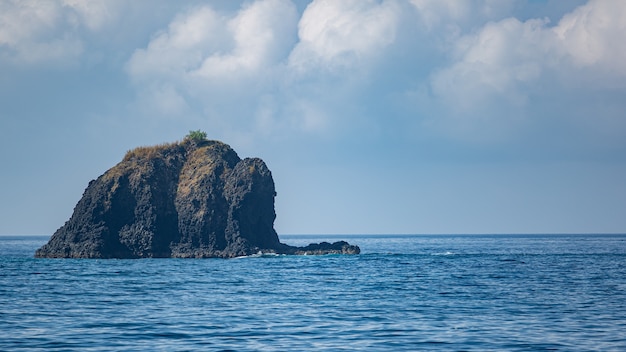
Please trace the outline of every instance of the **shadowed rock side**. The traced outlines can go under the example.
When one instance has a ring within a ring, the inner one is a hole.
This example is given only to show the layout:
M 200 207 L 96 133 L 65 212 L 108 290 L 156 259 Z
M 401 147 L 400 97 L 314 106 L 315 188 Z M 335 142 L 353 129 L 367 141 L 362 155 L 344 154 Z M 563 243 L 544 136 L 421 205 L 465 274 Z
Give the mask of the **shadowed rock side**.
M 324 242 L 303 247 L 293 247 L 281 243 L 273 227 L 276 215 L 274 208 L 275 187 L 271 173 L 263 161 L 257 158 L 242 159 L 227 145 L 217 141 L 196 141 L 187 139 L 182 142 L 151 147 L 142 147 L 128 152 L 123 161 L 89 184 L 68 222 L 54 233 L 49 242 L 36 251 L 35 257 L 44 258 L 147 258 L 156 257 L 203 258 L 214 257 L 229 258 L 254 254 L 259 252 L 286 254 L 358 254 L 361 249 L 342 241 L 331 244 Z

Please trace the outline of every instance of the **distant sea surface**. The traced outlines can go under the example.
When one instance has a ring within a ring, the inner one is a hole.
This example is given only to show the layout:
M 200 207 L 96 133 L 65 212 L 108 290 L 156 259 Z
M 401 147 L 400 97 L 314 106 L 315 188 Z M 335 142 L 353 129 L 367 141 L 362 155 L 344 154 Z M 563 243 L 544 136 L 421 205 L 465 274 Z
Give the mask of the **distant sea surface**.
M 48 237 L 0 236 L 0 351 L 215 351 L 288 351 L 325 350 L 404 351 L 434 350 L 451 351 L 626 351 L 626 235 L 544 235 L 282 236 L 280 241 L 293 245 L 344 239 L 361 247 L 361 256 L 257 256 L 234 259 L 164 259 L 108 260 L 33 259 L 34 250 L 48 241 Z

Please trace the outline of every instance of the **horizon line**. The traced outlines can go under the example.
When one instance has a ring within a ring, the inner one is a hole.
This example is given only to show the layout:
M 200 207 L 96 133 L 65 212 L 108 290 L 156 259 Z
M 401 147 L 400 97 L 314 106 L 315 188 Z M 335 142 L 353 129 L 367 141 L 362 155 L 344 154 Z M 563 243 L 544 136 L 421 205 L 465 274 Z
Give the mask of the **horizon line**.
M 535 236 L 540 235 L 551 236 L 574 235 L 578 236 L 583 235 L 626 235 L 626 232 L 483 232 L 469 233 L 451 232 L 449 233 L 441 232 L 439 233 L 286 233 L 278 234 L 279 237 L 284 236 L 301 236 L 305 237 L 316 236 L 320 237 L 327 236 L 335 237 L 342 236 L 347 236 L 351 237 L 360 236 L 508 236 L 512 235 L 516 236 L 525 235 Z M 26 234 L 20 234 L 0 233 L 0 237 L 50 237 L 54 234 L 38 234 L 34 233 Z

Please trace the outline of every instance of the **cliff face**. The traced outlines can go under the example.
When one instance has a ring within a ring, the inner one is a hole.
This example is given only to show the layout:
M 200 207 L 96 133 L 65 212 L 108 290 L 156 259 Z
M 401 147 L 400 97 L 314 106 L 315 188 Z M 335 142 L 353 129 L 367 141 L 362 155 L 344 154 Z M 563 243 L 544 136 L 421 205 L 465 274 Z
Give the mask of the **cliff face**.
M 127 153 L 124 160 L 90 183 L 75 208 L 72 217 L 53 235 L 48 243 L 36 251 L 35 257 L 60 258 L 134 258 L 167 257 L 192 258 L 217 257 L 227 258 L 253 254 L 259 251 L 290 254 L 358 253 L 359 249 L 344 242 L 315 244 L 300 248 L 281 244 L 273 227 L 276 215 L 274 209 L 275 188 L 271 173 L 263 161 L 257 158 L 242 159 L 227 145 L 217 141 L 186 141 L 153 147 L 141 147 Z

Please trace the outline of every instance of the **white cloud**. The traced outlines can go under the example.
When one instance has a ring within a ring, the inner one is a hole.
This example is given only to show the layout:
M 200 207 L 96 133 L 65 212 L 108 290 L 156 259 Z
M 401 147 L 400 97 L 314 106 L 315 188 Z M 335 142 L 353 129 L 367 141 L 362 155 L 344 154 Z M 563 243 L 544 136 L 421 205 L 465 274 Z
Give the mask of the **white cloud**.
M 138 49 L 129 60 L 127 67 L 130 74 L 136 78 L 144 77 L 152 79 L 161 76 L 177 79 L 183 77 L 204 80 L 222 76 L 231 79 L 244 73 L 258 74 L 264 69 L 277 64 L 286 56 L 293 41 L 296 18 L 295 8 L 290 2 L 281 0 L 266 0 L 255 2 L 243 8 L 235 15 L 219 14 L 209 6 L 196 7 L 177 16 L 169 26 L 167 31 L 161 32 L 152 39 L 146 49 Z
M 564 16 L 558 25 L 551 27 L 547 20 L 532 19 L 522 22 L 514 18 L 508 18 L 495 22 L 489 22 L 477 32 L 465 35 L 456 40 L 451 63 L 433 74 L 430 83 L 431 97 L 422 96 L 422 101 L 432 99 L 428 103 L 436 105 L 438 127 L 484 138 L 490 134 L 507 139 L 526 123 L 544 118 L 548 110 L 542 110 L 547 99 L 558 101 L 570 100 L 569 104 L 558 109 L 560 124 L 571 126 L 578 124 L 580 129 L 599 121 L 592 116 L 576 117 L 580 113 L 577 109 L 578 101 L 588 106 L 595 104 L 579 96 L 599 90 L 623 90 L 626 86 L 626 43 L 619 38 L 626 30 L 626 3 L 610 1 L 592 1 Z M 614 125 L 616 117 L 606 119 Z
M 5 1 L 0 3 L 0 56 L 15 62 L 35 62 L 49 59 L 56 60 L 65 56 L 74 56 L 81 53 L 81 44 L 77 39 L 70 36 L 51 36 L 50 33 L 55 31 L 63 19 L 62 8 L 58 3 L 52 2 L 22 1 Z
M 382 55 L 382 51 L 394 42 L 396 31 L 399 7 L 392 1 L 385 1 L 381 3 L 371 0 L 352 0 L 348 1 L 314 0 L 306 9 L 299 23 L 299 37 L 300 41 L 290 57 L 290 66 L 300 70 L 317 69 L 321 68 L 330 69 L 344 69 Z
M 244 73 L 256 73 L 260 70 L 279 63 L 284 60 L 295 40 L 293 30 L 296 24 L 296 13 L 294 5 L 288 1 L 274 0 L 258 1 L 244 8 L 232 19 L 228 23 L 227 28 L 233 41 L 233 49 L 226 53 L 215 53 L 206 58 L 201 67 L 196 73 L 200 76 L 208 78 L 217 77 L 231 77 Z
M 433 76 L 432 87 L 434 94 L 449 99 L 453 106 L 462 111 L 466 111 L 477 104 L 491 104 L 490 98 L 503 99 L 515 106 L 526 104 L 526 98 L 518 88 L 521 83 L 538 79 L 546 63 L 545 58 L 550 56 L 552 39 L 549 32 L 545 32 L 545 21 L 531 20 L 523 23 L 513 17 L 496 23 L 489 23 L 477 34 L 463 37 L 457 43 L 458 61 Z
M 114 19 L 117 13 L 118 1 L 105 1 L 61 0 L 53 1 L 17 0 L 5 0 L 0 3 L 0 57 L 15 64 L 35 64 L 49 62 L 64 65 L 77 60 L 84 52 L 85 43 L 80 30 L 83 26 L 92 31 L 97 31 L 103 29 L 105 25 Z
M 165 116 L 194 113 L 216 128 L 261 136 L 293 135 L 304 132 L 336 135 L 394 133 L 407 136 L 406 129 L 420 129 L 417 134 L 441 133 L 464 140 L 506 143 L 511 137 L 524 138 L 539 130 L 544 119 L 558 130 L 585 130 L 591 118 L 583 116 L 581 105 L 590 106 L 606 100 L 582 99 L 589 92 L 603 90 L 623 94 L 626 56 L 620 36 L 624 31 L 624 6 L 621 2 L 591 1 L 583 6 L 552 4 L 551 17 L 525 19 L 515 16 L 526 3 L 520 0 L 498 1 L 367 0 L 341 1 L 313 0 L 299 18 L 295 6 L 288 0 L 260 0 L 248 3 L 233 11 L 225 11 L 206 4 L 183 10 L 162 30 L 155 33 L 144 48 L 136 49 L 125 68 L 140 92 L 141 104 L 150 104 Z M 599 130 L 620 130 L 622 106 L 609 98 L 605 117 L 594 119 Z
M 592 67 L 601 71 L 614 73 L 622 76 L 626 75 L 626 42 L 623 37 L 626 32 L 626 1 L 592 0 L 587 4 L 564 16 L 554 31 L 560 40 L 560 44 L 572 59 L 575 65 L 585 67 Z
M 224 38 L 225 20 L 209 7 L 202 7 L 193 9 L 176 17 L 170 24 L 167 30 L 157 34 L 150 42 L 146 49 L 137 49 L 127 64 L 127 70 L 134 79 L 153 79 L 157 77 L 167 77 L 173 80 L 178 80 L 183 75 L 200 67 L 207 56 L 228 48 L 228 44 Z
M 197 113 L 202 114 L 212 127 L 228 130 L 237 127 L 244 130 L 258 128 L 265 134 L 279 123 L 275 117 L 276 111 L 272 96 L 283 80 L 285 62 L 296 40 L 297 11 L 294 5 L 288 0 L 261 0 L 245 5 L 235 12 L 219 12 L 207 5 L 192 8 L 178 14 L 165 31 L 158 32 L 144 49 L 137 49 L 126 64 L 126 70 L 146 97 L 151 91 L 144 87 L 165 86 L 176 91 L 178 97 L 184 98 L 189 106 L 194 106 Z M 153 99 L 159 99 L 159 94 L 154 94 Z M 142 100 L 143 105 L 150 100 Z
M 5 45 L 14 46 L 22 41 L 38 35 L 42 35 L 48 28 L 53 28 L 59 20 L 60 14 L 60 9 L 57 3 L 51 2 L 47 2 L 39 3 L 35 1 L 5 1 L 0 3 L 0 44 Z

